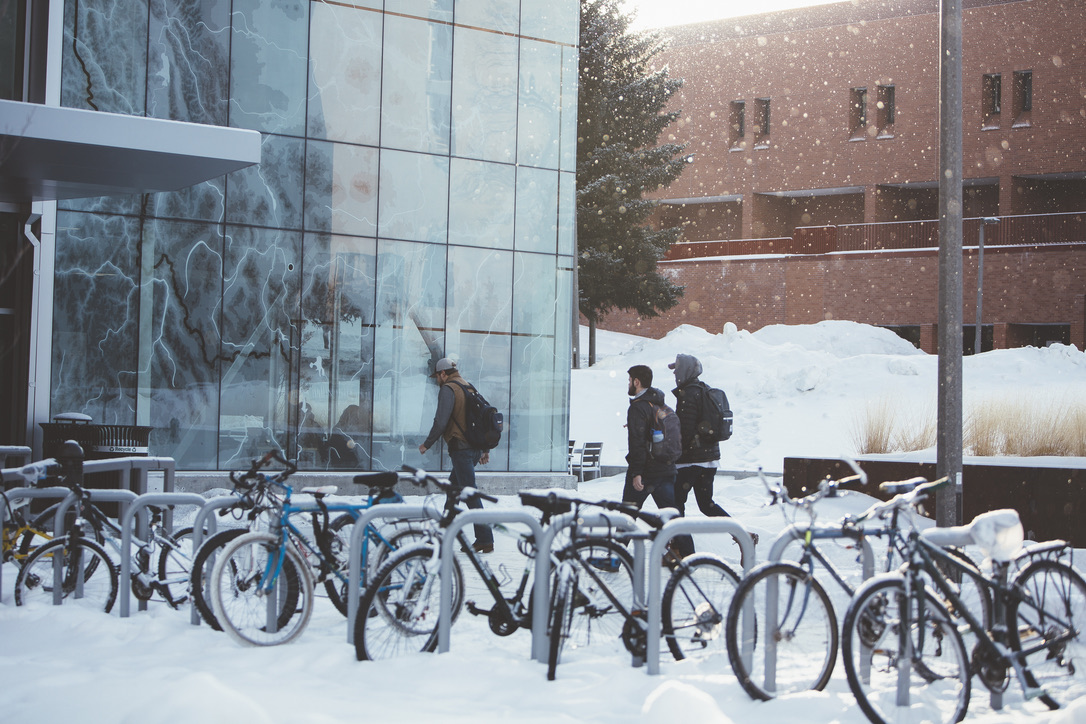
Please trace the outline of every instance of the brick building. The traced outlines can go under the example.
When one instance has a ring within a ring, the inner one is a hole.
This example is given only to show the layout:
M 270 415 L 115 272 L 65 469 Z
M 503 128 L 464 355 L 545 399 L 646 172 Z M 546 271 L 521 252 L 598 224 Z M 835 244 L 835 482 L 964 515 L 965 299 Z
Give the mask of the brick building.
M 659 197 L 665 202 L 656 221 L 666 225 L 684 224 L 684 243 L 676 246 L 660 268 L 687 288 L 680 305 L 659 319 L 642 320 L 631 314 L 613 313 L 602 322 L 605 328 L 658 336 L 682 321 L 715 331 L 728 320 L 747 330 L 778 322 L 796 323 L 841 318 L 892 327 L 932 352 L 937 292 L 939 25 L 939 0 L 862 0 L 670 28 L 671 46 L 660 58 L 685 85 L 674 101 L 683 117 L 668 130 L 695 154 L 690 168 Z M 963 0 L 963 80 L 964 323 L 974 324 L 981 218 L 1000 219 L 984 225 L 983 347 L 1064 341 L 1083 347 L 1086 280 L 1086 195 L 1086 51 L 1081 40 L 1086 4 L 1070 0 Z

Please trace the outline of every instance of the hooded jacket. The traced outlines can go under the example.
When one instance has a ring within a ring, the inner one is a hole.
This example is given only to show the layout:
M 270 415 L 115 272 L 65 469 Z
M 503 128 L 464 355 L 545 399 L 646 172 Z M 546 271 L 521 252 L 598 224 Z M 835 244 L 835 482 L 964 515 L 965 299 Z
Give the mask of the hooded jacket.
M 674 366 L 677 387 L 672 391 L 676 398 L 676 413 L 680 422 L 683 451 L 677 464 L 709 462 L 720 459 L 719 445 L 717 442 L 702 443 L 698 434 L 698 423 L 702 419 L 704 406 L 706 402 L 706 385 L 699 379 L 702 369 L 701 362 L 691 355 L 677 354 Z
M 646 477 L 663 477 L 676 475 L 674 463 L 664 463 L 648 458 L 648 443 L 654 411 L 653 406 L 659 407 L 666 404 L 664 392 L 654 387 L 650 387 L 637 397 L 631 400 L 627 415 L 628 451 L 626 458 L 628 465 L 628 472 L 631 477 L 639 475 Z

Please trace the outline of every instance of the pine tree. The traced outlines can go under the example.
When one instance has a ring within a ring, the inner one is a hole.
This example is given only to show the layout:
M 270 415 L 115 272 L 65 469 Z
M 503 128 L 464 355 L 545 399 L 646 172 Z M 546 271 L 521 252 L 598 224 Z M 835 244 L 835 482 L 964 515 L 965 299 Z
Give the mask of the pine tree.
M 677 304 L 683 289 L 657 273 L 657 263 L 680 235 L 681 226 L 654 230 L 646 221 L 660 202 L 643 198 L 644 194 L 664 188 L 677 178 L 689 162 L 682 145 L 669 143 L 656 145 L 661 132 L 679 116 L 679 110 L 664 111 L 670 98 L 682 85 L 681 79 L 670 78 L 666 68 L 653 70 L 650 62 L 665 47 L 658 32 L 630 32 L 631 18 L 624 14 L 619 0 L 581 0 L 577 182 L 577 231 L 580 310 L 590 322 L 590 364 L 594 362 L 594 325 L 612 309 L 634 310 L 643 317 L 653 317 Z

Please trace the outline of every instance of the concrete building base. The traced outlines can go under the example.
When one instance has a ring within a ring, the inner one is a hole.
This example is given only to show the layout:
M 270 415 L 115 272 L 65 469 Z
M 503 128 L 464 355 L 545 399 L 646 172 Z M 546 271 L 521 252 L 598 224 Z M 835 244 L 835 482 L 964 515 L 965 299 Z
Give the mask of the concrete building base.
M 577 489 L 577 481 L 574 476 L 564 473 L 530 473 L 477 471 L 476 476 L 477 487 L 482 491 L 494 495 L 512 495 L 524 489 L 549 488 Z M 357 472 L 346 471 L 342 472 L 298 472 L 289 479 L 295 491 L 307 486 L 338 485 L 340 495 L 364 495 L 367 491 L 365 486 L 355 486 L 352 481 Z M 227 472 L 217 471 L 177 471 L 175 478 L 175 489 L 180 492 L 192 492 L 202 494 L 214 489 L 233 489 Z M 404 496 L 425 494 L 421 489 L 406 483 L 400 483 L 396 490 Z M 447 477 L 449 472 L 439 472 L 437 477 Z

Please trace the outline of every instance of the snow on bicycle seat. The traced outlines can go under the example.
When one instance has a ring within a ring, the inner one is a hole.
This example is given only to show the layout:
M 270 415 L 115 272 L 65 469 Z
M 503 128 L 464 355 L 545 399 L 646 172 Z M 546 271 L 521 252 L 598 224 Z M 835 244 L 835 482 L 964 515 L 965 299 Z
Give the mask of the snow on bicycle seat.
M 336 494 L 338 491 L 338 486 L 334 485 L 323 485 L 325 486 L 303 487 L 300 492 L 317 496 L 332 495 Z
M 1023 545 L 1024 533 L 1017 511 L 1010 509 L 1002 509 L 979 514 L 968 525 L 942 528 L 932 528 L 922 532 L 921 537 L 934 544 L 945 547 L 950 546 L 963 547 L 976 544 L 985 556 L 997 561 L 1011 561 Z

